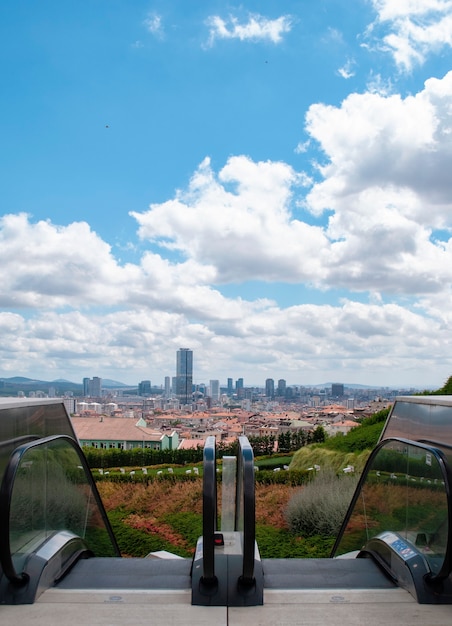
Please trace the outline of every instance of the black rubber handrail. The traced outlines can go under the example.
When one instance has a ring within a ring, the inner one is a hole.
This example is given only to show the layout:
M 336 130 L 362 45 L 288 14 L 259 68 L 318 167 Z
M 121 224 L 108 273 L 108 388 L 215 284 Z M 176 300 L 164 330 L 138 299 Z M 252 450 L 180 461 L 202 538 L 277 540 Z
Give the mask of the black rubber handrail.
M 217 497 L 216 474 L 216 441 L 215 436 L 210 436 L 206 438 L 203 455 L 203 574 L 202 578 L 203 584 L 216 584 L 214 546 L 215 548 L 215 533 L 217 529 Z
M 239 436 L 239 443 L 240 452 L 238 456 L 236 506 L 236 530 L 243 530 L 243 563 L 242 576 L 240 582 L 246 585 L 254 583 L 255 541 L 255 487 L 254 464 L 254 456 L 252 448 L 246 436 Z
M 430 582 L 441 581 L 448 577 L 452 570 L 452 499 L 451 494 L 452 474 L 452 470 L 444 454 L 438 449 L 428 444 L 403 438 L 394 437 L 382 440 L 373 450 L 367 461 L 344 520 L 330 555 L 334 557 L 335 553 L 339 546 L 358 498 L 374 460 L 377 455 L 387 444 L 396 442 L 404 445 L 408 445 L 422 449 L 431 454 L 435 457 L 441 470 L 447 499 L 448 519 L 448 537 L 446 549 L 442 566 L 437 574 L 431 573 L 428 578 Z
M 12 584 L 23 585 L 30 579 L 26 572 L 16 572 L 12 559 L 10 541 L 10 515 L 12 494 L 15 480 L 21 459 L 31 449 L 46 445 L 54 441 L 64 441 L 74 448 L 78 456 L 80 464 L 83 468 L 86 479 L 90 486 L 116 554 L 116 556 L 120 556 L 120 551 L 115 538 L 87 462 L 77 443 L 72 437 L 65 435 L 55 435 L 31 441 L 16 448 L 11 455 L 6 468 L 0 488 L 0 527 L 2 531 L 0 537 L 0 563 L 4 574 Z

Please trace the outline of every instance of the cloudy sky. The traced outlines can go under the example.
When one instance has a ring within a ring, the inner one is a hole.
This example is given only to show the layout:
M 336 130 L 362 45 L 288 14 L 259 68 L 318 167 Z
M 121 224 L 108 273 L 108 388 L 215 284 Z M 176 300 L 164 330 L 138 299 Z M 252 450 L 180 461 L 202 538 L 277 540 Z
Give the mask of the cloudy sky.
M 194 382 L 243 377 L 246 385 L 263 385 L 266 378 L 285 378 L 289 384 L 308 385 L 331 381 L 400 387 L 438 388 L 452 373 L 452 0 L 244 0 L 237 4 L 214 0 L 88 0 L 81 2 L 18 0 L 0 5 L 0 58 L 2 82 L 2 114 L 0 118 L 0 378 L 20 375 L 47 380 L 99 376 L 133 384 L 145 378 L 158 386 L 175 373 L 176 350 L 185 346 L 194 350 Z

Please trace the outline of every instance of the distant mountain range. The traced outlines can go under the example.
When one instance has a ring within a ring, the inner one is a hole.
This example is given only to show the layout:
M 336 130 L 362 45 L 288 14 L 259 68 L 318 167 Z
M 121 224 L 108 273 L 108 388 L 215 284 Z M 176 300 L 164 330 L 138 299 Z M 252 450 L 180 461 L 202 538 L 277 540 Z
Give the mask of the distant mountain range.
M 82 383 L 76 383 L 63 379 L 59 379 L 51 381 L 47 381 L 19 376 L 6 378 L 0 376 L 0 395 L 4 395 L 9 392 L 28 391 L 36 391 L 41 390 L 47 392 L 51 386 L 59 393 L 67 391 L 77 392 L 83 389 Z M 102 388 L 124 388 L 133 389 L 134 387 L 120 382 L 108 379 L 102 379 Z
M 376 389 L 374 390 L 381 389 L 399 389 L 400 387 L 379 386 L 371 385 L 357 384 L 339 383 L 344 385 L 344 388 L 355 389 Z M 313 385 L 313 387 L 327 388 L 332 386 L 332 384 L 338 384 L 334 383 L 329 382 L 319 385 Z

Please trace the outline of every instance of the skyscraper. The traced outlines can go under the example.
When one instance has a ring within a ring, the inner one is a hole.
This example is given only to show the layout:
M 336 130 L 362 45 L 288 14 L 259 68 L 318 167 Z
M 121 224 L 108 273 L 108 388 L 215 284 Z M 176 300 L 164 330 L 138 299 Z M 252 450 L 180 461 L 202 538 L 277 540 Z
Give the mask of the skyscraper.
M 182 348 L 177 351 L 176 376 L 176 395 L 181 405 L 191 404 L 192 396 L 193 374 L 193 351 L 187 348 Z
M 83 380 L 83 395 L 86 397 L 101 397 L 102 391 L 102 379 L 99 377 L 94 377 L 90 379 L 86 377 Z
M 275 394 L 274 381 L 275 380 L 270 378 L 265 380 L 265 394 L 267 398 L 273 399 Z
M 280 379 L 278 380 L 277 395 L 280 397 L 285 397 L 286 393 L 286 380 L 284 379 Z
M 164 394 L 166 398 L 170 398 L 171 394 L 171 384 L 170 377 L 166 375 L 165 380 Z
M 138 385 L 138 395 L 141 396 L 150 396 L 152 392 L 151 385 L 151 381 L 149 380 L 142 380 Z
M 210 380 L 210 397 L 213 399 L 211 400 L 215 403 L 219 403 L 218 402 L 220 398 L 220 385 L 219 380 Z
M 344 396 L 344 384 L 340 383 L 332 383 L 332 388 L 331 393 L 332 397 L 334 397 L 338 398 Z
M 102 379 L 99 377 L 94 376 L 90 382 L 89 387 L 90 396 L 93 397 L 101 397 L 102 393 L 101 388 L 102 390 Z

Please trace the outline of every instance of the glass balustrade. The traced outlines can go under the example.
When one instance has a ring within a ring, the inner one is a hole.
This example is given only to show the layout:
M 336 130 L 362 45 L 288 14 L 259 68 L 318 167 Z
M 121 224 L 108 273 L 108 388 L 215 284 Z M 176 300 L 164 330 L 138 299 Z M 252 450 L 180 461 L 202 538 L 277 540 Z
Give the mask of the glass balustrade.
M 75 443 L 68 437 L 53 437 L 30 443 L 18 449 L 12 458 L 14 479 L 11 484 L 11 490 L 9 506 L 9 539 L 11 556 L 15 571 L 19 573 L 24 570 L 28 556 L 60 531 L 66 531 L 83 539 L 88 549 L 97 556 L 117 556 L 118 553 L 106 524 L 105 519 L 94 492 L 95 487 L 90 476 L 89 471 Z
M 333 550 L 334 557 L 363 549 L 369 540 L 380 535 L 403 557 L 408 555 L 410 550 L 420 552 L 427 561 L 433 576 L 440 574 L 448 552 L 449 516 L 447 473 L 441 453 L 433 448 L 422 444 L 416 444 L 399 439 L 386 441 L 373 453 L 356 494 L 349 514 Z

